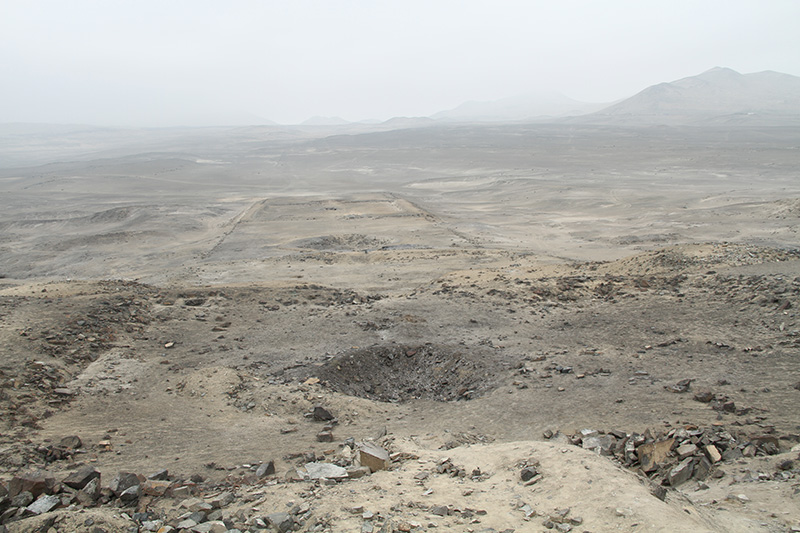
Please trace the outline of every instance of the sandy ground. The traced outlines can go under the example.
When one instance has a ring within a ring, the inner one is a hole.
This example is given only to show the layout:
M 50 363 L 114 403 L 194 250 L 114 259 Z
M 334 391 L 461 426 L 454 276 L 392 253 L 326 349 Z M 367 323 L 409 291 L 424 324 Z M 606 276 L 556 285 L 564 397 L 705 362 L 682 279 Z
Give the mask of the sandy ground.
M 39 467 L 59 478 L 86 461 L 110 480 L 119 470 L 148 474 L 164 467 L 179 478 L 201 475 L 213 488 L 234 488 L 237 500 L 224 510 L 233 521 L 280 511 L 304 501 L 314 510 L 305 530 L 360 531 L 366 522 L 387 530 L 544 531 L 549 516 L 568 507 L 575 531 L 786 531 L 800 524 L 797 466 L 780 471 L 778 462 L 798 459 L 800 380 L 800 253 L 800 131 L 776 128 L 734 130 L 511 125 L 445 127 L 342 135 L 245 129 L 163 134 L 157 147 L 145 147 L 142 132 L 114 139 L 113 146 L 73 149 L 13 144 L 15 159 L 42 162 L 42 166 L 0 169 L 0 337 L 3 423 L 0 480 Z M 743 440 L 768 433 L 778 439 L 778 454 L 722 460 L 715 476 L 669 488 L 663 501 L 651 494 L 653 480 L 569 441 L 580 429 L 659 434 L 692 428 L 723 428 Z M 350 439 L 375 439 L 399 457 L 391 470 L 331 485 L 283 480 L 308 453 L 333 461 Z M 85 530 L 87 513 L 112 532 L 132 525 L 112 505 L 85 510 L 64 509 L 7 525 L 10 531 L 25 531 L 57 514 L 56 531 Z M 87 453 L 46 464 L 41 452 L 67 435 L 80 435 Z M 326 406 L 338 419 L 330 444 L 316 441 L 321 425 L 304 416 L 316 405 Z M 231 481 L 251 465 L 274 460 L 278 476 L 269 482 Z M 518 478 L 521 466 L 538 460 L 542 480 L 528 487 Z M 454 477 L 434 471 L 446 458 L 479 476 Z M 698 390 L 737 404 L 732 412 L 693 399 Z M 178 499 L 151 500 L 151 511 L 173 517 Z M 692 379 L 689 393 L 672 393 L 668 387 Z M 450 515 L 431 514 L 435 506 L 450 506 Z

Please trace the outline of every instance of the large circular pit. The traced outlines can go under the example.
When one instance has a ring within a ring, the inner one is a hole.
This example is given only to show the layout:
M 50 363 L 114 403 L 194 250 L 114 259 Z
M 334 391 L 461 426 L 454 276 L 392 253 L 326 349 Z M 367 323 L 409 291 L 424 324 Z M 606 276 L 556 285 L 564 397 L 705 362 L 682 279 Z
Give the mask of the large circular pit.
M 341 393 L 383 402 L 404 402 L 416 399 L 424 399 L 444 402 L 459 400 L 468 400 L 479 396 L 494 388 L 496 380 L 495 372 L 483 362 L 486 358 L 472 352 L 430 344 L 412 346 L 391 344 L 355 349 L 337 355 L 317 369 L 316 376 L 331 388 Z

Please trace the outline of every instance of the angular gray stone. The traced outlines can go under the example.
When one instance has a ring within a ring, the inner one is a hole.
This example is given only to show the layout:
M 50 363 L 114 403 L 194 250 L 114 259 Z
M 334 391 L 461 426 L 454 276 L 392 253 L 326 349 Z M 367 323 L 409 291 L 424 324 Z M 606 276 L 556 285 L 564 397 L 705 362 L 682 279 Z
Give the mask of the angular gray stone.
M 256 476 L 260 478 L 266 476 L 275 474 L 275 468 L 274 461 L 271 460 L 267 463 L 261 464 L 256 471 Z
M 100 473 L 92 466 L 86 465 L 73 472 L 62 481 L 63 484 L 71 488 L 78 490 L 82 489 L 93 479 L 100 479 Z
M 138 500 L 141 493 L 141 485 L 134 485 L 124 490 L 119 496 L 120 500 L 123 502 L 129 503 Z
M 169 474 L 167 469 L 162 469 L 148 476 L 147 479 L 152 480 L 168 480 L 169 478 Z
M 691 478 L 693 471 L 693 466 L 694 462 L 693 458 L 689 457 L 680 462 L 680 463 L 669 471 L 668 476 L 669 485 L 673 487 L 677 486 Z
M 34 502 L 27 506 L 26 510 L 38 515 L 45 513 L 50 511 L 57 507 L 61 502 L 60 496 L 55 495 L 42 495 Z
M 443 505 L 438 505 L 440 506 L 434 506 L 430 511 L 432 514 L 443 517 L 449 515 L 449 511 L 448 507 Z
M 207 500 L 207 501 L 214 509 L 218 509 L 226 506 L 233 502 L 235 496 L 230 492 L 226 491 L 214 497 Z
M 582 448 L 607 456 L 612 455 L 614 447 L 616 444 L 616 438 L 612 435 L 608 434 L 604 435 L 587 437 L 582 440 Z
M 204 512 L 212 510 L 212 505 L 204 501 L 197 498 L 192 497 L 182 501 L 179 505 L 179 507 L 187 509 L 191 512 L 204 511 Z
M 149 520 L 141 522 L 141 529 L 145 531 L 156 532 L 161 528 L 164 524 L 162 520 Z
M 86 484 L 80 492 L 84 493 L 93 499 L 97 498 L 99 494 L 101 486 L 100 479 L 99 477 L 91 480 Z
M 538 474 L 538 470 L 535 467 L 529 466 L 522 469 L 520 475 L 523 482 L 528 481 Z
M 315 406 L 313 410 L 312 417 L 313 415 L 314 420 L 321 421 L 327 421 L 335 419 L 331 412 L 324 408 L 320 406 Z
M 119 472 L 112 480 L 109 485 L 109 487 L 115 495 L 118 497 L 129 488 L 140 484 L 140 480 L 136 474 L 127 472 Z
M 692 477 L 697 480 L 701 481 L 706 479 L 710 473 L 712 468 L 712 463 L 704 456 L 695 461 Z
M 187 519 L 182 520 L 176 525 L 177 529 L 185 529 L 189 530 L 199 524 L 195 521 L 187 518 Z
M 695 455 L 698 451 L 698 447 L 695 444 L 689 443 L 679 446 L 676 451 L 680 459 L 684 459 L 687 457 Z
M 282 512 L 272 513 L 266 517 L 268 523 L 278 530 L 278 532 L 282 533 L 286 533 L 292 529 L 294 525 L 294 522 L 292 518 L 288 513 Z
M 699 391 L 694 396 L 694 400 L 704 403 L 709 403 L 714 400 L 714 394 L 709 391 Z
M 228 532 L 228 529 L 224 522 L 217 520 L 219 521 L 211 521 L 199 524 L 190 529 L 194 533 L 224 533 Z
M 61 447 L 71 449 L 80 449 L 83 445 L 82 440 L 77 436 L 68 436 L 63 438 L 62 438 L 59 444 Z
M 28 491 L 23 491 L 11 498 L 10 506 L 15 507 L 26 507 L 32 503 L 35 499 L 32 493 Z

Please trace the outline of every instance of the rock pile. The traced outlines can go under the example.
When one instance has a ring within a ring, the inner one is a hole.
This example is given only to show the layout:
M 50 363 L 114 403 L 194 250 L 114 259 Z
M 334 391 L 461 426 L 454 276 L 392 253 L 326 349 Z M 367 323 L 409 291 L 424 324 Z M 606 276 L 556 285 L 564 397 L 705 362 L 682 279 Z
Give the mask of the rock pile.
M 648 430 L 643 433 L 627 433 L 619 431 L 602 432 L 592 429 L 584 429 L 569 437 L 572 444 L 615 459 L 628 468 L 635 469 L 659 486 L 675 487 L 691 479 L 701 481 L 711 476 L 722 477 L 723 473 L 714 467 L 719 463 L 731 461 L 744 457 L 775 455 L 781 452 L 781 444 L 777 435 L 763 434 L 746 436 L 727 430 L 719 425 L 706 428 L 688 426 L 683 428 L 674 428 L 665 433 Z

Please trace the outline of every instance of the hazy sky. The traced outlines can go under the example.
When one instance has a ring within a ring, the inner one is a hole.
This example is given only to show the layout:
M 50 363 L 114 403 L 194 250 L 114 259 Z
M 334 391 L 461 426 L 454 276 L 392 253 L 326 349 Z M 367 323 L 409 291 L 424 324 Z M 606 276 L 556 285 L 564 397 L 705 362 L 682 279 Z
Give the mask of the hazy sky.
M 469 100 L 491 100 L 520 94 L 556 91 L 582 101 L 609 101 L 627 97 L 652 84 L 696 74 L 715 66 L 726 66 L 744 73 L 771 69 L 800 76 L 800 0 L 647 1 L 491 0 L 385 0 L 218 0 L 0 0 L 0 122 L 89 123 L 107 125 L 196 125 L 258 122 L 257 116 L 283 123 L 298 123 L 314 115 L 337 116 L 352 120 L 398 116 L 426 116 Z

